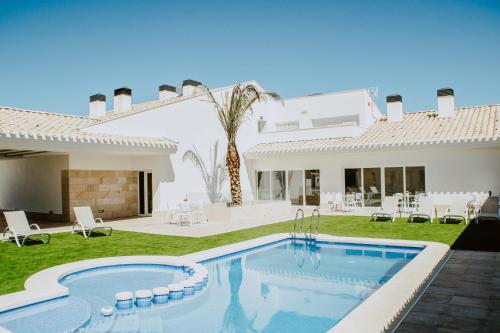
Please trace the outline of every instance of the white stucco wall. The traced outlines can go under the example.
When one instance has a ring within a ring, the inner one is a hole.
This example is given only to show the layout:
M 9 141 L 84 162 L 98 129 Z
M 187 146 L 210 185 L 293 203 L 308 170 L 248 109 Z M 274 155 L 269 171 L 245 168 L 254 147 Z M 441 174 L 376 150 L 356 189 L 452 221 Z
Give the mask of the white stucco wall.
M 433 194 L 448 194 L 480 192 L 486 193 L 490 190 L 496 195 L 500 194 L 500 147 L 478 148 L 463 148 L 425 150 L 408 148 L 407 150 L 377 151 L 369 151 L 345 153 L 277 155 L 253 160 L 252 166 L 256 170 L 289 170 L 320 169 L 321 177 L 321 194 L 337 192 L 344 193 L 344 168 L 415 166 L 425 166 L 426 184 L 426 192 Z
M 48 213 L 51 211 L 55 214 L 62 214 L 62 191 L 61 182 L 62 170 L 68 169 L 68 156 L 64 155 L 55 155 L 53 156 L 44 156 L 10 159 L 0 159 L 0 208 L 10 210 L 21 209 L 26 211 L 42 213 Z
M 117 134 L 144 136 L 166 137 L 179 143 L 177 153 L 171 156 L 171 160 L 173 173 L 158 174 L 153 170 L 153 176 L 157 181 L 161 194 L 155 207 L 163 210 L 166 206 L 175 207 L 186 194 L 197 201 L 207 200 L 205 187 L 198 169 L 190 162 L 183 162 L 182 157 L 187 150 L 197 149 L 207 165 L 209 163 L 210 151 L 216 141 L 219 141 L 219 159 L 223 163 L 227 144 L 225 135 L 218 121 L 216 112 L 206 96 L 199 96 L 107 122 L 88 128 L 89 131 Z M 380 116 L 376 105 L 374 111 L 368 105 L 369 96 L 366 90 L 356 91 L 299 98 L 285 101 L 285 107 L 280 103 L 272 102 L 255 104 L 253 116 L 248 118 L 240 130 L 237 142 L 238 148 L 241 154 L 259 142 L 268 141 L 273 134 L 258 134 L 257 123 L 260 116 L 273 121 L 300 116 L 302 110 L 307 105 L 308 117 L 324 117 L 340 115 L 357 114 L 369 112 L 369 116 L 360 116 L 360 121 L 364 124 Z M 361 129 L 358 125 L 357 126 L 321 128 L 277 133 L 277 140 L 301 140 L 319 136 L 324 137 L 346 136 L 359 134 Z M 254 174 L 250 162 L 242 158 L 241 173 L 241 182 L 245 200 L 254 200 L 253 190 Z M 229 181 L 227 181 L 223 192 L 229 199 Z M 214 93 L 216 98 L 221 99 L 221 93 Z

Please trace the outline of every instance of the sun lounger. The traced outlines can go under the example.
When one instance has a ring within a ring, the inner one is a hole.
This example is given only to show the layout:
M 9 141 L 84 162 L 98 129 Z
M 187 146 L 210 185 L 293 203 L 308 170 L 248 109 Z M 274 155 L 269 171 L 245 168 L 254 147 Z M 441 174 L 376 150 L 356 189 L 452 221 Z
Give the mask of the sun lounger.
M 394 223 L 398 208 L 398 198 L 393 196 L 388 196 L 386 197 L 385 197 L 380 211 L 376 212 L 371 215 L 371 220 L 374 221 L 386 220 L 390 220 Z
M 418 202 L 418 205 L 414 205 L 413 210 L 414 208 L 415 212 L 410 214 L 408 218 L 408 222 L 413 223 L 411 222 L 421 221 L 428 222 L 426 221 L 432 222 L 433 214 L 433 210 L 432 199 L 428 197 L 421 197 Z
M 460 196 L 453 196 L 451 199 L 451 203 L 449 207 L 448 211 L 443 217 L 441 222 L 446 223 L 451 220 L 463 220 L 467 225 L 468 221 L 468 215 L 467 198 Z
M 90 237 L 92 232 L 97 229 L 103 229 L 108 231 L 108 236 L 111 236 L 112 232 L 112 227 L 104 225 L 104 224 L 101 218 L 94 218 L 90 207 L 86 206 L 87 207 L 74 207 L 74 211 L 76 216 L 76 219 L 73 225 L 72 233 L 80 231 L 82 232 L 85 238 Z
M 500 220 L 500 199 L 497 197 L 489 197 L 478 205 L 476 206 L 475 215 L 469 219 L 474 218 L 477 225 L 481 219 L 488 220 Z
M 50 242 L 50 234 L 41 231 L 40 227 L 36 224 L 29 224 L 24 211 L 11 211 L 7 212 L 4 212 L 5 218 L 6 218 L 7 226 L 4 231 L 2 241 L 3 242 L 13 236 L 17 246 L 20 247 L 24 245 L 27 239 L 33 236 L 41 236 L 42 241 L 47 244 Z M 5 238 L 6 234 L 11 235 L 7 239 Z M 43 239 L 45 235 L 46 240 Z M 36 229 L 31 229 L 34 227 Z

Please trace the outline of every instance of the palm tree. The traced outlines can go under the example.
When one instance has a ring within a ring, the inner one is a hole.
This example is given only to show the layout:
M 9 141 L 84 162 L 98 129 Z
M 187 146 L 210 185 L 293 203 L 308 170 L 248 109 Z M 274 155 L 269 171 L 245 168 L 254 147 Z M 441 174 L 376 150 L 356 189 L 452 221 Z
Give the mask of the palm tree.
M 189 160 L 199 169 L 205 184 L 208 196 L 211 203 L 215 203 L 221 201 L 222 197 L 222 193 L 221 193 L 223 185 L 227 177 L 226 171 L 224 165 L 218 161 L 218 141 L 216 141 L 212 149 L 210 149 L 210 159 L 209 163 L 210 169 L 207 168 L 203 160 L 197 150 L 195 146 L 193 146 L 193 150 L 187 150 L 182 157 L 183 162 Z
M 220 123 L 225 132 L 227 139 L 227 143 L 226 164 L 230 179 L 232 203 L 234 205 L 242 205 L 242 199 L 240 177 L 240 158 L 236 144 L 236 140 L 238 132 L 245 119 L 252 111 L 252 106 L 256 101 L 281 100 L 281 98 L 277 93 L 261 91 L 258 87 L 252 84 L 239 84 L 233 87 L 232 91 L 227 91 L 223 96 L 221 104 L 216 100 L 210 90 L 207 89 L 207 94 L 210 102 L 214 104 L 218 117 Z

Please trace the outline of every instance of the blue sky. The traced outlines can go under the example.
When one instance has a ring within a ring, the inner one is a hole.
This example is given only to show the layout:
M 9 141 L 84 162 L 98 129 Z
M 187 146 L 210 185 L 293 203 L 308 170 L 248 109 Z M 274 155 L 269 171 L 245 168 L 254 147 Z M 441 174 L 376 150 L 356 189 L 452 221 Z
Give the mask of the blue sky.
M 447 86 L 455 88 L 456 104 L 460 106 L 500 103 L 500 1 L 306 1 L 168 1 L 130 0 L 16 1 L 0 0 L 0 104 L 56 112 L 86 115 L 88 111 L 88 96 L 98 92 L 106 94 L 111 108 L 114 87 L 127 86 L 133 89 L 133 102 L 156 99 L 159 84 L 179 84 L 183 79 L 191 78 L 213 87 L 254 79 L 267 89 L 276 91 L 285 97 L 366 87 L 378 87 L 380 95 L 376 102 L 385 111 L 385 96 L 392 93 L 402 93 L 406 112 L 436 107 L 435 89 Z

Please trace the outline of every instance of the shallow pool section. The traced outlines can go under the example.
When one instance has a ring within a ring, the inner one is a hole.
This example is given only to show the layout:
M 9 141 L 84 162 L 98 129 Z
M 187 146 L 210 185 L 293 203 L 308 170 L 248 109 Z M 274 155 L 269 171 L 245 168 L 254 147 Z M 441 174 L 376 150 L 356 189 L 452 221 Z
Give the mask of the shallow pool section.
M 67 332 L 82 328 L 82 332 L 289 332 L 326 332 L 385 283 L 416 256 L 423 248 L 393 246 L 322 242 L 310 244 L 300 240 L 286 240 L 201 262 L 209 271 L 207 287 L 191 296 L 186 296 L 181 300 L 169 300 L 167 304 L 154 304 L 145 308 L 134 307 L 126 310 L 115 310 L 112 316 L 104 317 L 99 312 L 100 306 L 114 304 L 114 293 L 124 290 L 151 289 L 185 279 L 186 273 L 181 269 L 156 265 L 127 265 L 111 268 L 92 269 L 67 276 L 60 282 L 70 289 L 70 296 L 60 299 L 18 309 L 0 315 L 0 325 L 14 332 Z M 60 321 L 56 328 L 51 322 Z

